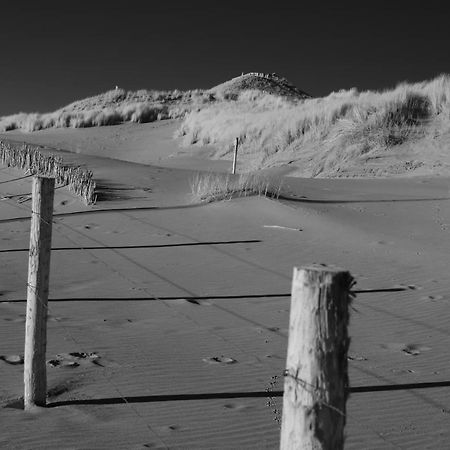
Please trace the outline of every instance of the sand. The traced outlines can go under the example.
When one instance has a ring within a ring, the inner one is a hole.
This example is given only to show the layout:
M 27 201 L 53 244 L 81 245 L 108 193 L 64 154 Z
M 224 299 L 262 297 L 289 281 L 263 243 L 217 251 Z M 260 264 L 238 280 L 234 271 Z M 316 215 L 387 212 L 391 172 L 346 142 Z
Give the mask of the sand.
M 268 388 L 280 394 L 286 353 L 292 268 L 314 262 L 338 265 L 350 271 L 357 281 L 350 328 L 350 385 L 354 391 L 349 398 L 346 431 L 346 449 L 447 448 L 450 437 L 449 298 L 448 257 L 450 250 L 449 177 L 426 177 L 368 180 L 284 179 L 283 199 L 248 198 L 203 205 L 191 204 L 188 182 L 207 154 L 183 155 L 170 138 L 174 124 L 162 126 L 125 126 L 78 130 L 52 130 L 24 135 L 7 133 L 8 137 L 79 152 L 64 153 L 64 157 L 88 166 L 104 186 L 102 199 L 93 207 L 85 207 L 64 188 L 56 191 L 47 348 L 49 407 L 26 413 L 21 408 L 25 301 L 31 179 L 16 170 L 0 168 L 0 359 L 1 447 L 15 449 L 159 448 L 182 449 L 269 449 L 278 448 L 280 396 L 269 401 Z M 226 163 L 214 161 L 209 169 L 227 171 Z

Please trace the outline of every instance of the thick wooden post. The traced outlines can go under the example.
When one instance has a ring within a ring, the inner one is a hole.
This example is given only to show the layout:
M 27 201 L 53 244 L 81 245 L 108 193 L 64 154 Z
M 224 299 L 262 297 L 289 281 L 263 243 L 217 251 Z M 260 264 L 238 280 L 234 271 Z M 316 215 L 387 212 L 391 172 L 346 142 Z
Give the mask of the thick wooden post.
M 354 281 L 349 272 L 320 265 L 294 269 L 292 290 L 287 361 L 285 375 L 280 449 L 285 450 L 303 449 L 338 450 L 343 449 L 347 393 L 348 389 L 347 354 L 349 339 L 347 330 L 349 319 L 350 289 Z
M 237 155 L 239 144 L 239 139 L 240 138 L 236 137 L 235 142 L 234 154 L 233 159 L 232 174 L 234 174 L 236 173 Z
M 35 176 L 33 180 L 32 193 L 32 207 L 30 239 L 28 277 L 26 323 L 24 361 L 24 409 L 29 409 L 36 405 L 45 407 L 46 401 L 46 356 L 47 310 L 49 279 L 54 189 L 55 179 L 41 177 Z

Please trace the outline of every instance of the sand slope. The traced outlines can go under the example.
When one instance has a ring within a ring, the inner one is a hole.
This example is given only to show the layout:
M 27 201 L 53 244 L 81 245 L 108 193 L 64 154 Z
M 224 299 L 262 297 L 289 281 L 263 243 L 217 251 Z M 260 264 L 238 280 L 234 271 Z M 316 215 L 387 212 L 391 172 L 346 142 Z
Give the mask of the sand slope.
M 157 448 L 184 449 L 277 449 L 280 435 L 276 420 L 282 399 L 278 398 L 268 406 L 267 388 L 280 391 L 285 360 L 292 267 L 313 262 L 335 264 L 350 270 L 358 282 L 351 322 L 350 386 L 366 391 L 352 393 L 348 405 L 346 449 L 425 448 L 447 448 L 449 439 L 449 307 L 448 255 L 450 251 L 449 178 L 423 178 L 379 180 L 323 180 L 285 179 L 283 200 L 241 199 L 202 206 L 189 204 L 188 185 L 193 171 L 149 166 L 102 158 L 98 156 L 71 155 L 91 167 L 105 185 L 105 200 L 88 209 L 62 188 L 56 192 L 47 355 L 51 407 L 26 414 L 20 407 L 23 367 L 0 359 L 1 447 L 14 449 Z M 26 277 L 30 180 L 14 170 L 0 169 L 0 321 L 0 354 L 10 361 L 23 352 Z M 76 143 L 76 139 L 69 133 L 60 139 Z

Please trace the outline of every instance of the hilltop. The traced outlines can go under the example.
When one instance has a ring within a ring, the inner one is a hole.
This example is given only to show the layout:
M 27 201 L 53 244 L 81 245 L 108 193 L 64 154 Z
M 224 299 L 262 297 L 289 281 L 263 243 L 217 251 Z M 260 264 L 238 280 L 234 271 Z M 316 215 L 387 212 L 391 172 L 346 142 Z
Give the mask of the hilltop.
M 310 95 L 300 90 L 286 79 L 274 73 L 269 74 L 265 73 L 251 72 L 234 78 L 210 89 L 209 92 L 226 99 L 236 100 L 243 91 L 254 90 L 268 94 L 297 100 L 311 98 Z
M 118 89 L 74 102 L 52 113 L 42 114 L 18 114 L 0 119 L 0 131 L 19 130 L 28 132 L 51 128 L 84 128 L 107 125 L 119 125 L 127 122 L 142 123 L 174 119 L 170 128 L 185 150 L 180 151 L 187 155 L 198 153 L 192 146 L 207 147 L 208 159 L 231 160 L 235 139 L 240 138 L 239 170 L 246 172 L 265 169 L 281 169 L 293 176 L 312 177 L 396 176 L 407 174 L 421 175 L 450 173 L 450 157 L 447 150 L 450 140 L 450 75 L 442 75 L 432 80 L 418 83 L 402 83 L 390 90 L 376 91 L 341 90 L 320 98 L 312 98 L 285 79 L 275 74 L 247 73 L 206 90 L 174 91 L 154 91 L 149 90 L 129 91 Z M 146 151 L 145 142 L 153 139 L 146 131 L 133 129 L 142 139 L 142 151 Z M 173 138 L 171 134 L 163 138 L 166 143 Z
M 129 91 L 117 87 L 114 89 L 98 95 L 75 101 L 53 112 L 45 113 L 20 113 L 0 118 L 0 131 L 8 131 L 18 129 L 29 132 L 50 128 L 81 128 L 99 126 L 115 125 L 126 122 L 144 123 L 167 119 L 180 118 L 184 117 L 187 112 L 201 109 L 207 105 L 226 100 L 235 100 L 241 95 L 247 92 L 262 94 L 267 94 L 286 99 L 302 99 L 310 97 L 285 79 L 275 74 L 250 73 L 232 79 L 208 90 L 199 89 L 183 91 L 177 89 L 170 91 L 147 90 Z

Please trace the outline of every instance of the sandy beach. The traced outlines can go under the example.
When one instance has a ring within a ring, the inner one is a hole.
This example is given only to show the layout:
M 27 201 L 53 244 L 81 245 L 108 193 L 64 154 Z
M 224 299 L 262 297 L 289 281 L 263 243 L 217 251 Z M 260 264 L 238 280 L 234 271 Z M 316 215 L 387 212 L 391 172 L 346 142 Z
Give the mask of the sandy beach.
M 230 161 L 208 160 L 208 150 L 179 148 L 172 138 L 176 121 L 82 129 L 51 129 L 33 133 L 7 132 L 0 137 L 37 144 L 93 171 L 102 193 L 96 205 L 87 207 L 63 187 L 55 191 L 47 350 L 49 407 L 26 413 L 21 407 L 23 368 L 19 356 L 23 354 L 30 206 L 31 178 L 12 168 L 0 167 L 0 349 L 2 448 L 19 449 L 169 448 L 174 449 L 271 449 L 279 447 L 279 425 L 287 342 L 292 268 L 315 262 L 339 266 L 350 271 L 358 283 L 351 313 L 349 365 L 351 394 L 347 406 L 346 449 L 447 449 L 450 435 L 449 303 L 448 257 L 450 250 L 450 178 L 442 176 L 377 179 L 311 179 L 284 177 L 280 200 L 255 197 L 205 204 L 192 203 L 189 182 L 199 170 L 229 172 Z

